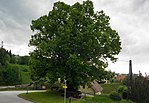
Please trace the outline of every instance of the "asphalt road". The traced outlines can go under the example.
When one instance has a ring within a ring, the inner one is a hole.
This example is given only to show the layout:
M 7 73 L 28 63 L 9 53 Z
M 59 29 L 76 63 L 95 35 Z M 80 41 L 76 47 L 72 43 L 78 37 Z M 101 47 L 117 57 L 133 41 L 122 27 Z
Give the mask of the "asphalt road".
M 25 100 L 17 96 L 18 94 L 22 93 L 26 93 L 26 91 L 0 91 L 0 103 L 32 103 L 32 102 Z

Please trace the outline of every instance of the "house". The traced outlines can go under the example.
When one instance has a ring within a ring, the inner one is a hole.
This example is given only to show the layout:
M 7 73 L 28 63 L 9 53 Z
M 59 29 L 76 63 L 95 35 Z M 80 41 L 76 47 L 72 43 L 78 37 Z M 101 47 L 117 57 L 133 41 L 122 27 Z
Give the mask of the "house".
M 95 81 L 91 82 L 87 87 L 87 85 L 83 86 L 80 87 L 80 91 L 85 94 L 96 95 L 94 94 L 99 95 L 102 93 L 103 89 L 98 82 L 94 80 Z
M 125 80 L 126 76 L 126 74 L 118 74 L 117 76 L 117 80 L 121 82 Z
M 116 81 L 120 81 L 120 82 L 124 81 L 127 76 L 127 74 L 116 74 L 114 77 L 114 78 Z

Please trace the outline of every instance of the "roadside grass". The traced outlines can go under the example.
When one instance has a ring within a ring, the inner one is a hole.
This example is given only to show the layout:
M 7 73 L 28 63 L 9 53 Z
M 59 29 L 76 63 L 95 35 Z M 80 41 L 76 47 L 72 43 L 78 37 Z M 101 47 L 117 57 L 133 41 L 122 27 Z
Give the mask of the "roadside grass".
M 27 93 L 19 94 L 18 96 L 27 100 L 28 100 L 32 101 L 36 103 L 36 102 L 39 103 L 63 103 L 64 101 L 64 99 L 61 95 L 60 97 L 60 93 L 56 91 L 47 91 L 45 92 L 34 92 L 26 94 Z M 78 100 L 72 100 L 72 102 L 70 103 L 78 103 Z M 68 102 L 66 103 L 69 103 L 69 99 L 65 100 Z
M 63 103 L 64 101 L 63 97 L 59 95 L 61 94 L 57 92 L 46 91 L 48 92 L 32 92 L 28 94 L 25 93 L 17 95 L 20 97 L 34 102 L 35 103 Z M 73 100 L 70 102 L 69 101 L 69 99 L 65 100 L 68 101 L 65 103 L 115 103 L 117 102 L 110 99 L 108 95 L 98 95 L 100 96 L 90 97 L 86 97 L 86 99 L 78 100 Z M 117 103 L 119 103 L 132 103 L 134 102 L 123 100 L 118 102 Z

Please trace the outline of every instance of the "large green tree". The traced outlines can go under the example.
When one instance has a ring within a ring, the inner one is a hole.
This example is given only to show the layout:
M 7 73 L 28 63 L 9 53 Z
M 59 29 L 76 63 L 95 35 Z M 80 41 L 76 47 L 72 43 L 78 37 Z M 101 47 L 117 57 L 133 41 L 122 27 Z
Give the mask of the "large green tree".
M 35 34 L 31 36 L 30 45 L 35 47 L 35 49 L 31 54 L 30 52 L 31 58 L 30 65 L 31 63 L 32 72 L 34 75 L 34 79 L 40 78 L 45 76 L 50 78 L 53 80 L 57 80 L 57 78 L 67 79 L 68 90 L 76 90 L 79 85 L 87 83 L 95 79 L 102 79 L 105 69 L 108 65 L 107 59 L 109 58 L 112 62 L 116 60 L 115 56 L 118 55 L 121 49 L 121 45 L 120 38 L 117 32 L 110 27 L 109 22 L 110 18 L 102 11 L 98 12 L 94 12 L 93 2 L 89 0 L 83 2 L 83 4 L 77 3 L 71 6 L 66 4 L 63 2 L 58 2 L 54 3 L 53 9 L 46 15 L 42 16 L 36 20 L 32 20 L 31 29 Z

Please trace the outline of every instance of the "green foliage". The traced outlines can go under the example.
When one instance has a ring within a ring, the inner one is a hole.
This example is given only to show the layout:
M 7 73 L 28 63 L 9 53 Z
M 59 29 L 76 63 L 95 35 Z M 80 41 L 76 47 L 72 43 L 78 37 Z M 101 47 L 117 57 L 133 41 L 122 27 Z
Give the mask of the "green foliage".
M 97 95 L 99 96 L 91 97 L 87 97 L 86 100 L 85 100 L 78 103 L 115 103 L 115 101 L 111 100 L 108 95 Z M 131 101 L 122 100 L 120 101 L 118 102 L 120 103 L 134 103 Z
M 21 77 L 21 84 L 29 84 L 31 82 L 30 73 L 31 72 L 20 72 L 21 74 L 20 73 Z
M 7 62 L 6 58 L 6 54 L 7 54 L 5 49 L 4 48 L 0 48 L 0 65 L 3 65 L 1 66 L 6 65 L 6 60 Z
M 128 85 L 130 96 L 129 98 L 137 103 L 149 103 L 148 94 L 149 96 L 149 78 L 147 75 L 146 77 L 142 76 L 141 72 L 139 75 L 140 76 L 135 77 L 131 82 L 130 80 L 130 85 Z
M 115 55 L 118 55 L 121 49 L 121 45 L 120 38 L 117 32 L 110 27 L 109 22 L 110 18 L 102 11 L 98 12 L 94 12 L 93 2 L 89 0 L 83 2 L 83 4 L 77 3 L 71 6 L 66 4 L 63 2 L 58 2 L 54 3 L 53 11 L 50 11 L 48 15 L 45 15 L 36 20 L 32 20 L 31 29 L 36 33 L 31 36 L 30 45 L 36 47 L 34 51 L 31 53 L 30 66 L 32 69 L 32 79 L 37 80 L 42 77 L 49 77 L 50 79 L 57 80 L 57 78 L 66 79 L 67 81 L 68 89 L 77 89 L 78 85 L 85 84 L 95 79 L 100 79 L 104 78 L 105 71 L 104 69 L 108 66 L 107 59 L 108 57 L 112 61 L 116 61 Z
M 28 64 L 29 60 L 29 56 L 21 56 L 15 55 L 11 53 L 11 49 L 10 51 L 8 51 L 4 48 L 0 48 L 0 65 L 4 66 L 10 64 L 8 63 L 13 64 L 29 65 Z
M 10 85 L 23 84 L 30 83 L 31 79 L 30 78 L 30 70 L 28 66 L 15 64 L 9 64 L 6 66 L 0 66 L 0 85 Z
M 19 74 L 20 84 L 29 84 L 31 81 L 30 70 L 29 66 L 24 65 L 12 64 L 10 65 L 15 65 L 17 69 L 18 67 L 19 71 Z
M 28 66 L 25 65 L 28 65 L 29 57 L 30 56 L 20 56 L 12 54 L 11 51 L 7 51 L 5 48 L 1 47 L 0 50 L 0 85 L 12 85 L 24 83 L 29 83 L 30 79 L 30 71 Z
M 108 71 L 106 71 L 105 78 L 106 79 L 110 81 L 112 83 L 114 80 L 115 72 L 113 72 L 110 70 Z
M 127 99 L 128 95 L 128 88 L 124 85 L 122 85 L 117 88 L 117 92 L 120 94 L 123 99 Z
M 16 67 L 18 66 L 13 65 L 13 66 L 9 64 L 7 66 L 3 67 L 2 66 L 1 72 L 1 76 L 2 80 L 1 78 L 2 81 L 0 81 L 2 84 L 9 85 L 13 85 L 21 83 L 20 82 L 19 72 L 19 68 Z
M 19 62 L 20 65 L 28 65 L 29 61 L 29 56 L 19 56 L 20 59 Z
M 114 101 L 121 101 L 122 98 L 121 97 L 119 93 L 115 91 L 113 91 L 112 93 L 111 91 L 110 97 L 109 95 L 110 99 L 112 99 Z
M 118 93 L 122 94 L 122 93 L 127 91 L 128 90 L 126 86 L 119 86 L 117 90 Z

